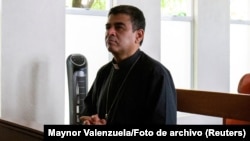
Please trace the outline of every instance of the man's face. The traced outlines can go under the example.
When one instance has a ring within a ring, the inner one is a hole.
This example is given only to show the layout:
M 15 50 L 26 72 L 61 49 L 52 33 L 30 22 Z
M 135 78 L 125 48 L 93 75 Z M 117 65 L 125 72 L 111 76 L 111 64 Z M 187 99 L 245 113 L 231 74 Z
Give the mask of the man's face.
M 107 49 L 112 53 L 117 55 L 121 55 L 128 54 L 134 51 L 135 49 L 139 48 L 139 41 L 141 41 L 142 35 L 143 35 L 141 30 L 137 30 L 133 32 L 132 24 L 131 21 L 130 16 L 129 16 L 125 14 L 118 14 L 114 15 L 110 15 L 108 18 L 108 20 L 106 26 L 106 33 L 105 37 L 106 45 Z

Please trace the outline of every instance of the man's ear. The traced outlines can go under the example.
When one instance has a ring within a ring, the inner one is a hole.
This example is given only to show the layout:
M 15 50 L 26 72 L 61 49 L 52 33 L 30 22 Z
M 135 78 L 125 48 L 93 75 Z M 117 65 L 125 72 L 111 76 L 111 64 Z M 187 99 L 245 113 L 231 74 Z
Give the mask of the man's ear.
M 144 36 L 144 30 L 143 29 L 139 29 L 135 32 L 137 33 L 136 36 L 136 43 L 139 43 L 143 40 Z

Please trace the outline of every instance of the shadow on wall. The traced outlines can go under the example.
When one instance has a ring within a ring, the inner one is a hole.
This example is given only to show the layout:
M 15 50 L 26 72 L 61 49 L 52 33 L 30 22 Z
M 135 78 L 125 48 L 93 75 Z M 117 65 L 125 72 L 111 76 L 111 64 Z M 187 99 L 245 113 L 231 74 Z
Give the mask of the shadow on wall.
M 51 117 L 50 110 L 53 110 L 53 107 L 51 107 L 51 100 L 47 94 L 50 94 L 50 87 L 53 87 L 48 85 L 49 80 L 48 71 L 48 60 L 41 60 L 35 59 L 32 63 L 28 63 L 24 64 L 22 68 L 19 72 L 17 78 L 18 76 L 17 83 L 17 90 L 18 94 L 17 96 L 15 108 L 16 116 L 19 119 L 31 121 L 35 121 L 39 123 L 45 123 L 47 122 L 43 121 Z

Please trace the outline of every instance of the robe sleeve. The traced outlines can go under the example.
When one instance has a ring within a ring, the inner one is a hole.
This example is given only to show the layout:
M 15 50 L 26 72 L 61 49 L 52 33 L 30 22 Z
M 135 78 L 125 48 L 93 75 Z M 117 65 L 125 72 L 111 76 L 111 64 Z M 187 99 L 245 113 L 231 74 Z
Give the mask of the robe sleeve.
M 177 100 L 176 91 L 172 77 L 169 71 L 165 68 L 162 69 L 154 71 L 153 76 L 152 89 L 150 90 L 151 92 L 152 99 L 155 99 L 151 105 L 155 105 L 152 110 L 152 123 L 159 124 L 163 124 L 167 125 L 172 124 L 176 124 L 177 120 Z

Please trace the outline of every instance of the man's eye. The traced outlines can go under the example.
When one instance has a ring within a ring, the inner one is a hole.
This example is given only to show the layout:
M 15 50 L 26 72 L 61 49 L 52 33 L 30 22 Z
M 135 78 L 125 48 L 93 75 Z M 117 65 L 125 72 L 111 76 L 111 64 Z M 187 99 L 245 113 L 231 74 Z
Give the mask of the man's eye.
M 118 29 L 122 29 L 124 27 L 120 26 L 117 26 L 114 28 Z
M 110 26 L 106 26 L 106 29 L 110 29 Z

